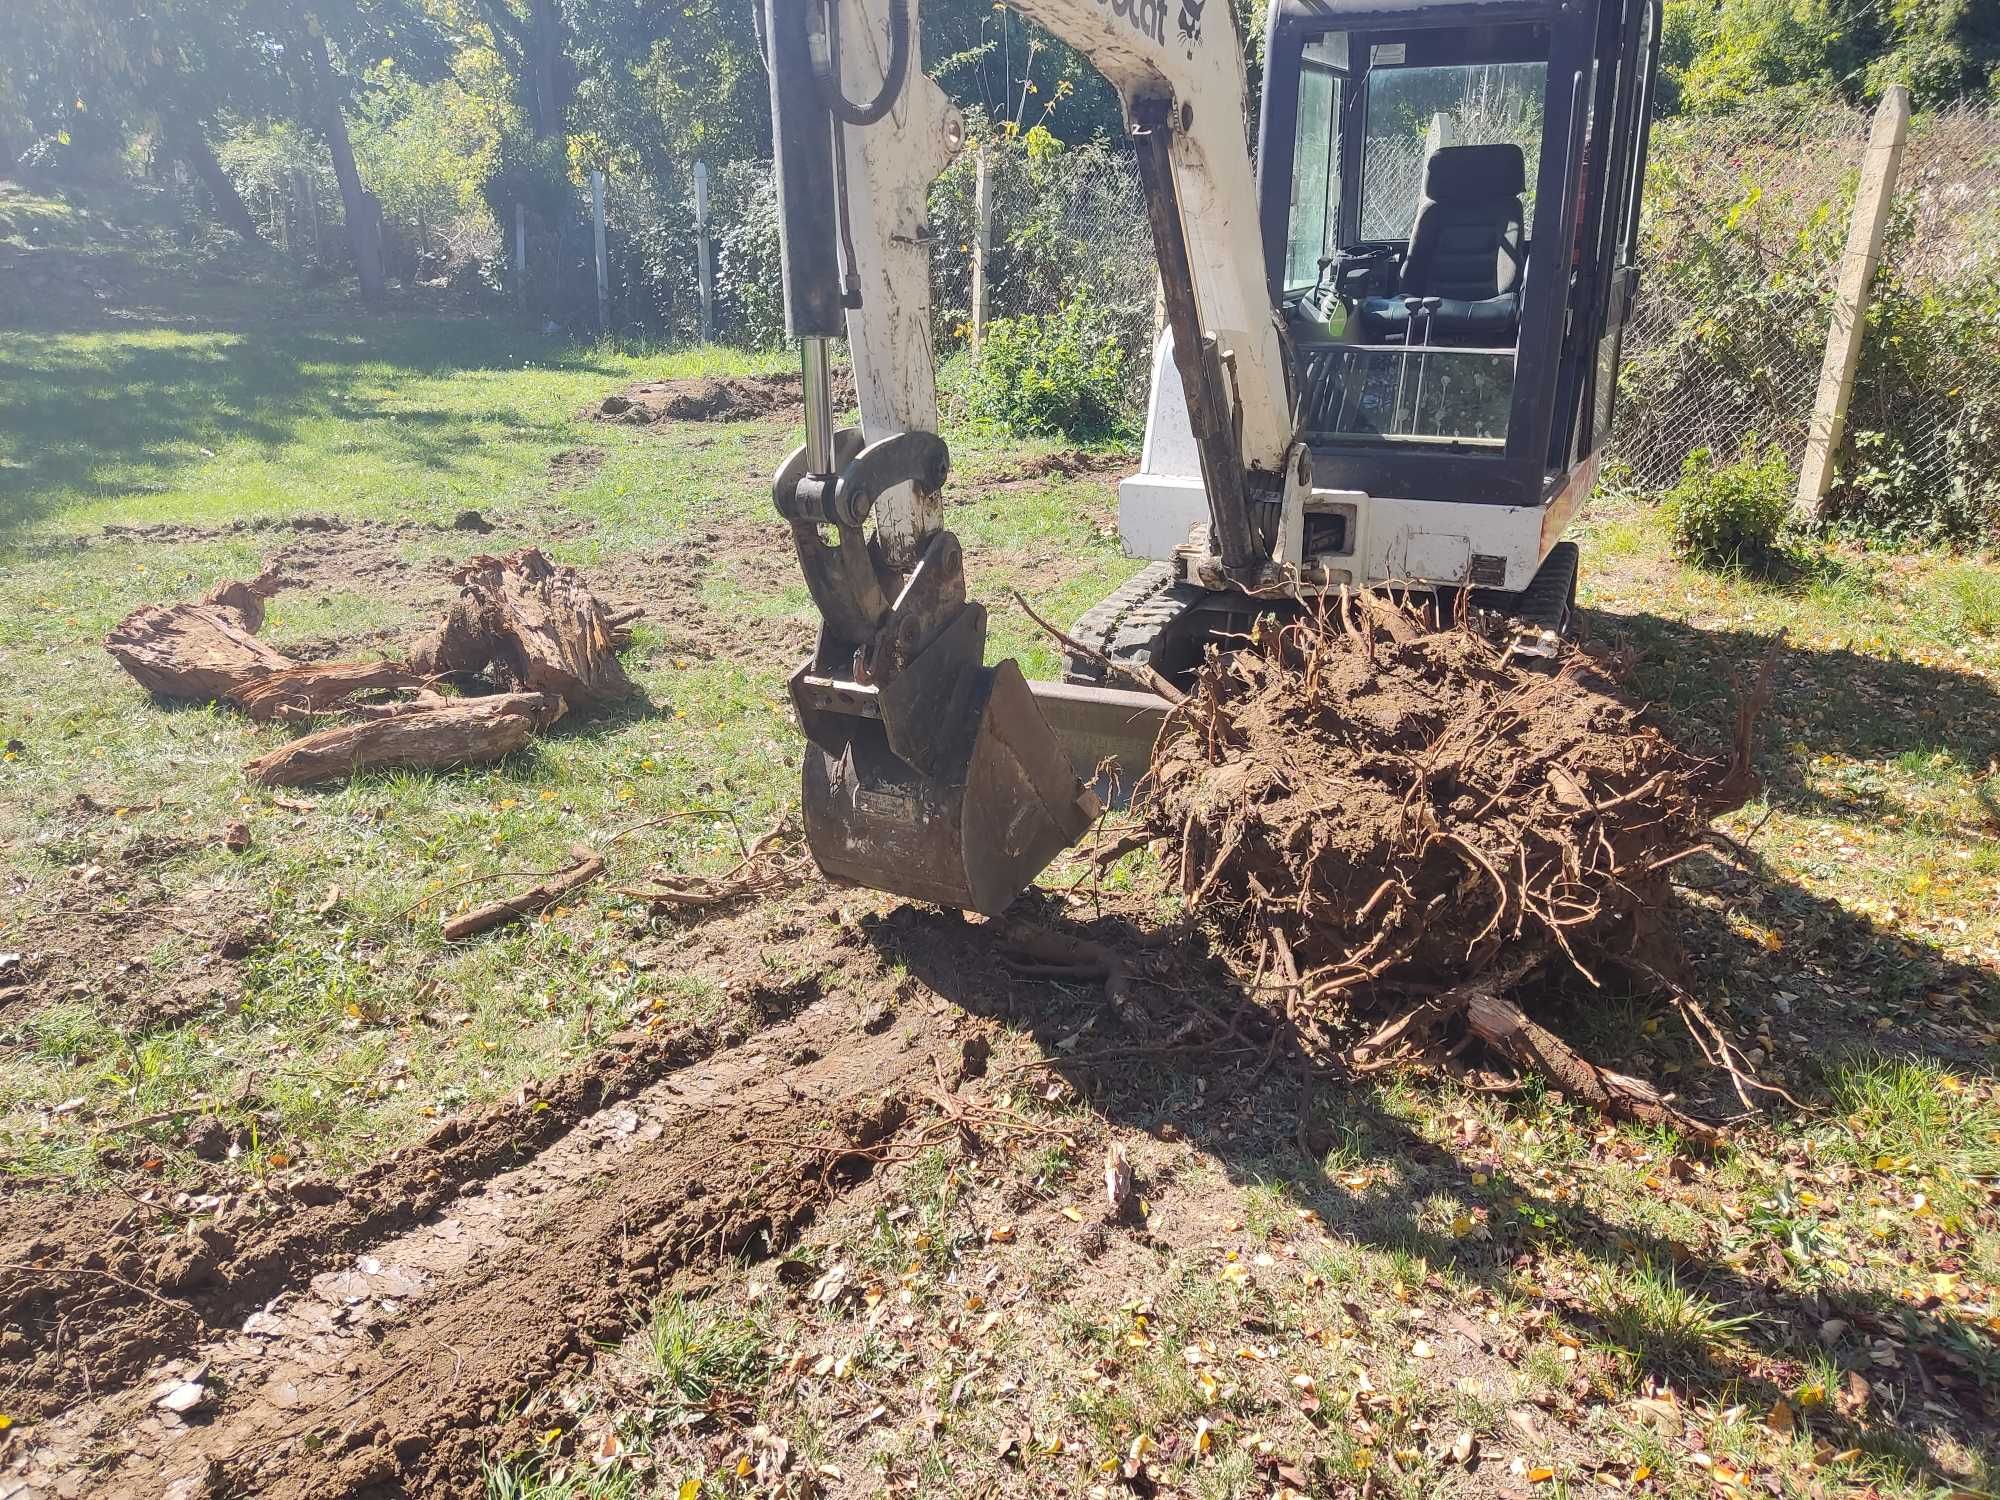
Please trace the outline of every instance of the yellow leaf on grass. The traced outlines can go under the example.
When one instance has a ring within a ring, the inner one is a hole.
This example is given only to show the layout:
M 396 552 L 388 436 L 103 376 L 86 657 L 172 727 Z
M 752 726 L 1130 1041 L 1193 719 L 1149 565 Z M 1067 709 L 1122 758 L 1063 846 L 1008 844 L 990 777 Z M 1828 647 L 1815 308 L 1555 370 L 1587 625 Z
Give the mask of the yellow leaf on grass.
M 1218 1278 L 1227 1283 L 1240 1286 L 1248 1283 L 1250 1276 L 1248 1269 L 1238 1262 L 1232 1262 L 1224 1266 Z
M 1072 1206 L 1064 1206 L 1059 1210 L 1062 1216 L 1074 1222 L 1081 1222 L 1082 1214 Z
M 1213 1442 L 1211 1425 L 1205 1417 L 1197 1420 L 1194 1442 L 1198 1454 L 1205 1455 L 1211 1452 Z
M 1156 1440 L 1145 1434 L 1141 1434 L 1132 1441 L 1129 1452 L 1129 1461 L 1135 1465 L 1143 1463 L 1147 1456 L 1157 1448 Z
M 1528 1482 L 1532 1484 L 1539 1484 L 1547 1482 L 1555 1477 L 1553 1469 L 1548 1467 L 1537 1467 L 1529 1470 L 1526 1476 Z

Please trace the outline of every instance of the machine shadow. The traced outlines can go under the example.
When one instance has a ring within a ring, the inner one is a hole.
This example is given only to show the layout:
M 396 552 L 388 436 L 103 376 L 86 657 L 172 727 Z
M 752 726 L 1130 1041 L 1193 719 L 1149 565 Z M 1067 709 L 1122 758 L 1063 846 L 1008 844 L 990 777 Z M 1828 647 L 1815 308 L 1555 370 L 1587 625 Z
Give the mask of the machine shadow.
M 997 951 L 998 924 L 970 924 L 959 914 L 904 905 L 869 924 L 870 941 L 942 997 L 1034 1038 L 1052 1071 L 1112 1123 L 1193 1142 L 1239 1185 L 1279 1183 L 1335 1235 L 1372 1248 L 1419 1256 L 1430 1267 L 1508 1298 L 1538 1299 L 1581 1346 L 1617 1346 L 1619 1334 L 1580 1292 L 1535 1284 L 1524 1252 L 1547 1245 L 1581 1254 L 1611 1276 L 1648 1266 L 1747 1322 L 1742 1359 L 1684 1347 L 1669 1370 L 1638 1354 L 1644 1372 L 1668 1375 L 1681 1393 L 1769 1410 L 1829 1359 L 1865 1372 L 1873 1394 L 1868 1425 L 1847 1428 L 1845 1440 L 1909 1471 L 1936 1471 L 1921 1445 L 1929 1437 L 2000 1462 L 2000 1359 L 1954 1308 L 1839 1287 L 1802 1292 L 1779 1284 L 1784 1251 L 1774 1238 L 1724 1251 L 1716 1225 L 1678 1236 L 1568 1200 L 1533 1199 L 1527 1211 L 1495 1140 L 1462 1152 L 1443 1149 L 1386 1108 L 1375 1086 L 1319 1082 L 1307 1096 L 1296 1064 L 1263 1067 L 1262 1047 L 1223 1043 L 1174 1052 L 1125 1033 L 1094 988 L 1015 979 Z M 1800 1110 L 1833 1098 L 1844 1058 L 1900 1054 L 1937 1057 L 1977 1074 L 1991 1069 L 1991 1051 L 1976 1045 L 1966 1015 L 2000 1016 L 2000 992 L 1991 973 L 1910 952 L 1904 941 L 1792 887 L 1762 893 L 1786 911 L 1813 904 L 1816 938 L 1772 951 L 1697 909 L 1690 938 L 1701 974 L 1733 974 L 1738 982 L 1723 1024 L 1748 1037 L 1804 1025 L 1808 1042 L 1786 1041 L 1803 1066 L 1782 1075 Z M 1104 916 L 1079 930 L 1125 954 L 1152 1015 L 1173 1025 L 1198 1003 L 1225 1017 L 1246 1003 L 1242 989 L 1191 926 L 1163 927 Z M 1663 1064 L 1692 1075 L 1702 1064 L 1692 1048 L 1644 1038 L 1639 1002 L 1554 993 L 1537 1013 L 1600 1063 L 1658 1077 Z M 1867 979 L 1850 1004 L 1814 1021 L 1806 1013 L 1842 963 L 1864 963 Z M 1444 1233 L 1423 1206 L 1448 1201 L 1487 1211 L 1493 1230 L 1484 1241 Z M 1359 1191 L 1351 1186 L 1355 1162 L 1391 1167 Z M 1884 1031 L 1873 1023 L 1877 1003 L 1912 1023 Z M 1879 1339 L 1893 1340 L 1895 1369 L 1870 1360 Z M 1762 870 L 1715 876 L 1771 886 Z M 1831 1343 L 1821 1333 L 1837 1321 L 1845 1330 Z
M 1790 810 L 1850 818 L 1874 818 L 1897 809 L 1880 793 L 1831 798 L 1807 784 L 1803 768 L 1819 754 L 1885 759 L 1913 752 L 1940 755 L 1975 773 L 2000 759 L 2000 695 L 1989 680 L 1974 673 L 1871 655 L 1844 647 L 1824 648 L 1788 641 L 1778 663 L 1761 738 L 1770 751 L 1757 760 L 1771 803 Z M 1660 615 L 1581 611 L 1582 633 L 1593 648 L 1631 651 L 1636 659 L 1627 685 L 1677 724 L 1694 730 L 1710 745 L 1726 745 L 1742 683 L 1748 682 L 1771 639 L 1760 632 L 1702 627 Z

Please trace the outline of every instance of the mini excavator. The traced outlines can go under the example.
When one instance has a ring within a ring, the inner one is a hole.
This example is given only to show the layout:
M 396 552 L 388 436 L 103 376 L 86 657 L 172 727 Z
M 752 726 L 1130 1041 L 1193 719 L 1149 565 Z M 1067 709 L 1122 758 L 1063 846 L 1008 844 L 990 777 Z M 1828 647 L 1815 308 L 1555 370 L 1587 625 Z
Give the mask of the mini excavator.
M 1120 483 L 1119 526 L 1126 552 L 1150 563 L 1076 623 L 1062 683 L 1029 683 L 1015 661 L 985 662 L 987 612 L 969 597 L 961 544 L 942 522 L 950 453 L 937 433 L 927 189 L 964 141 L 960 115 L 922 69 L 916 0 L 756 0 L 771 94 L 787 332 L 801 347 L 806 432 L 772 487 L 822 622 L 817 648 L 789 686 L 808 745 L 801 797 L 809 848 L 831 878 L 995 915 L 1088 827 L 1099 806 L 1089 782 L 1105 758 L 1142 764 L 1166 704 L 1158 695 L 1110 685 L 1114 676 L 1186 678 L 1208 646 L 1327 591 L 1377 584 L 1458 597 L 1535 632 L 1561 634 L 1575 602 L 1577 549 L 1560 537 L 1591 486 L 1614 411 L 1621 335 L 1637 294 L 1639 209 L 1660 30 L 1660 0 L 1271 0 L 1253 167 L 1244 43 L 1227 0 L 1011 0 L 1015 9 L 1081 51 L 1117 90 L 1137 165 L 1165 307 L 1139 470 Z M 847 338 L 861 426 L 835 429 L 829 345 Z

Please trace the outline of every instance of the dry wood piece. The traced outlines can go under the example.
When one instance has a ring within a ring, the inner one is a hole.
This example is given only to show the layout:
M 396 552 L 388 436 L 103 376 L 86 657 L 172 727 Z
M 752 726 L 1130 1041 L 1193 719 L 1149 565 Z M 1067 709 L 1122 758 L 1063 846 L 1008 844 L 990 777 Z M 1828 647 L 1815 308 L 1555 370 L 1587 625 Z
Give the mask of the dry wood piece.
M 264 786 L 301 785 L 348 776 L 365 768 L 445 768 L 497 759 L 523 747 L 555 706 L 545 694 L 521 693 L 445 702 L 445 706 L 419 712 L 345 723 L 309 734 L 245 763 L 245 774 Z
M 224 700 L 258 721 L 323 713 L 346 705 L 359 694 L 378 691 L 422 689 L 427 680 L 390 661 L 358 661 L 294 665 L 274 670 L 227 693 Z
M 226 580 L 218 584 L 204 596 L 202 603 L 232 609 L 241 617 L 244 629 L 252 635 L 260 630 L 265 617 L 265 601 L 274 595 L 282 584 L 278 569 L 268 567 L 252 580 Z
M 553 566 L 536 548 L 502 558 L 478 557 L 458 572 L 462 592 L 443 622 L 411 655 L 412 668 L 427 674 L 464 674 L 486 670 L 503 689 L 552 693 L 572 705 L 618 700 L 630 694 L 631 686 L 616 657 L 616 628 L 634 618 L 627 612 L 615 617 L 582 583 L 574 568 Z
M 207 602 L 143 607 L 130 614 L 107 634 L 105 648 L 144 689 L 163 698 L 209 702 L 226 696 L 261 677 L 296 664 L 253 636 L 262 616 L 261 603 L 252 615 L 229 603 Z M 224 585 L 216 595 L 246 585 Z
M 802 843 L 790 821 L 781 818 L 777 825 L 757 839 L 730 870 L 718 877 L 656 873 L 653 885 L 622 889 L 620 894 L 650 903 L 657 912 L 688 908 L 703 909 L 716 907 L 800 882 L 810 865 Z
M 520 895 L 488 903 L 443 922 L 443 935 L 447 941 L 458 941 L 553 906 L 565 896 L 597 879 L 607 867 L 604 858 L 581 843 L 571 847 L 572 866 Z

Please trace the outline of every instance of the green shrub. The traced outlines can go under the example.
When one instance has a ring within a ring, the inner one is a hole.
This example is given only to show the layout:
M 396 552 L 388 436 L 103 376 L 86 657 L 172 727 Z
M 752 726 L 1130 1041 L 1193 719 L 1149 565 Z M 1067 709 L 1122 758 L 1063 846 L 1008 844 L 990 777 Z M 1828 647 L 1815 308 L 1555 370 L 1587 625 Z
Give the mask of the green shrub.
M 1678 480 L 1662 497 L 1674 551 L 1684 559 L 1708 567 L 1741 567 L 1754 571 L 1767 570 L 1781 555 L 1779 540 L 1790 513 L 1795 481 L 1788 459 L 1775 445 L 1758 454 L 1754 441 L 1746 445 L 1745 458 L 1719 465 L 1708 447 L 1697 448 L 1685 455 Z
M 1114 323 L 1087 297 L 1076 297 L 1056 313 L 994 320 L 986 329 L 981 356 L 968 368 L 966 397 L 970 415 L 1018 434 L 1098 438 L 1120 433 L 1129 426 L 1130 357 Z

